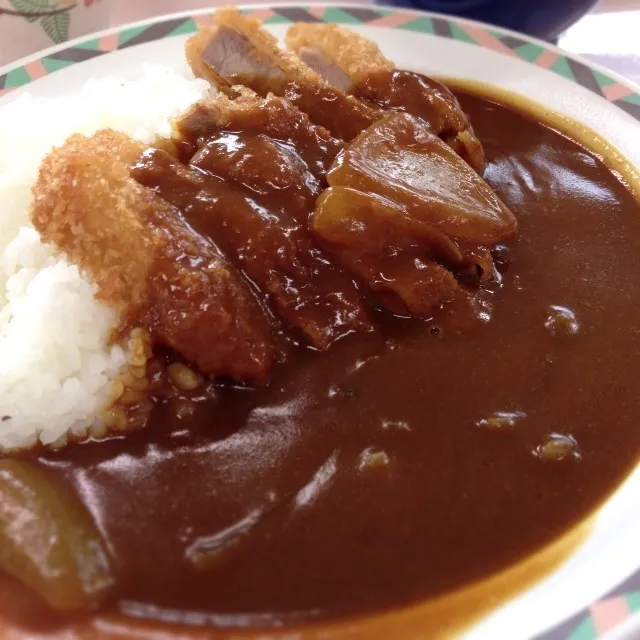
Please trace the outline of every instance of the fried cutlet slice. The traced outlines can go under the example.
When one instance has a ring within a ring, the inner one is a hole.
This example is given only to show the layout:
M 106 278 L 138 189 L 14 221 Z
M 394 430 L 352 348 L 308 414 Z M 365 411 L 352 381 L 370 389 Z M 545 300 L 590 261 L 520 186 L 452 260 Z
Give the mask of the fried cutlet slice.
M 373 73 L 390 72 L 396 69 L 394 63 L 384 56 L 377 44 L 337 24 L 295 23 L 288 29 L 285 40 L 287 47 L 293 52 L 309 67 L 335 87 L 336 78 L 342 89 L 349 92 L 357 92 L 357 85 Z
M 246 16 L 235 6 L 220 7 L 212 17 L 211 24 L 201 25 L 199 33 L 190 38 L 186 46 L 186 51 L 194 53 L 207 64 L 209 73 L 224 85 L 229 77 L 236 75 L 240 76 L 261 75 L 267 81 L 297 81 L 301 83 L 322 83 L 322 79 L 318 74 L 301 62 L 297 56 L 280 48 L 277 39 L 264 29 L 260 21 Z M 215 60 L 215 66 L 208 65 L 210 59 Z
M 208 80 L 215 86 L 228 93 L 232 85 L 244 85 L 262 95 L 289 81 L 297 81 L 303 83 L 322 83 L 322 79 L 309 68 L 299 62 L 295 56 L 281 49 L 273 36 L 263 29 L 259 21 L 245 16 L 236 7 L 222 7 L 215 12 L 210 23 L 201 25 L 199 32 L 188 40 L 186 46 L 187 58 L 195 75 Z M 234 79 L 250 79 L 252 82 L 234 81 Z
M 275 38 L 262 28 L 259 21 L 244 16 L 236 8 L 228 7 L 217 10 L 210 24 L 201 26 L 200 31 L 189 39 L 186 46 L 187 59 L 195 75 L 207 79 L 215 86 L 229 95 L 236 96 L 235 86 L 240 85 L 247 87 L 263 97 L 270 93 L 287 98 L 302 111 L 308 114 L 313 122 L 327 128 L 335 137 L 345 140 L 350 140 L 380 117 L 380 109 L 332 87 L 294 55 L 280 49 Z
M 371 331 L 372 327 L 365 300 L 355 286 L 351 277 L 322 256 L 307 225 L 318 193 L 303 163 L 290 149 L 262 135 L 222 133 L 203 142 L 190 167 L 183 165 L 164 151 L 151 149 L 145 152 L 131 172 L 134 178 L 182 211 L 193 228 L 210 238 L 260 290 L 276 315 L 301 332 L 314 348 L 324 350 L 341 337 L 354 331 Z
M 384 56 L 376 44 L 344 27 L 333 24 L 296 23 L 290 27 L 286 36 L 286 45 L 328 82 L 383 108 L 404 110 L 427 121 L 435 132 L 481 174 L 486 164 L 483 149 L 458 101 L 451 91 L 438 81 L 412 72 L 396 70 L 394 64 Z M 334 84 L 336 77 L 339 84 Z
M 251 92 L 245 92 L 239 98 L 232 100 L 223 95 L 200 101 L 192 106 L 180 119 L 174 122 L 174 127 L 184 138 L 192 140 L 202 140 L 222 131 L 241 132 L 245 135 L 257 135 L 264 136 L 289 146 L 304 160 L 310 172 L 322 182 L 332 163 L 344 146 L 342 141 L 334 137 L 325 129 L 312 123 L 308 115 L 301 111 L 286 99 L 271 95 L 261 99 Z
M 122 322 L 129 326 L 142 326 L 150 333 L 154 342 L 171 347 L 208 374 L 229 376 L 241 381 L 265 379 L 273 357 L 270 327 L 261 309 L 241 277 L 212 244 L 189 227 L 179 211 L 131 178 L 129 170 L 145 149 L 127 136 L 105 129 L 91 137 L 73 135 L 63 146 L 52 151 L 42 163 L 34 190 L 32 221 L 45 242 L 52 243 L 97 284 L 99 299 L 120 311 Z

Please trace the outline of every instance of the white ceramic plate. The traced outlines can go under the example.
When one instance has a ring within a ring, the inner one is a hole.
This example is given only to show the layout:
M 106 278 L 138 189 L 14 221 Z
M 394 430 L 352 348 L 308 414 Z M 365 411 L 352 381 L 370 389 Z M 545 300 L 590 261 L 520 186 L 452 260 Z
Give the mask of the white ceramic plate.
M 473 22 L 440 16 L 380 7 L 317 5 L 306 7 L 290 5 L 247 8 L 248 12 L 263 20 L 273 34 L 282 37 L 291 21 L 322 21 L 343 23 L 378 43 L 384 53 L 400 67 L 434 75 L 474 80 L 503 87 L 585 124 L 615 147 L 640 170 L 640 91 L 608 71 L 567 54 L 554 47 L 519 34 Z M 595 525 L 585 543 L 547 578 L 487 616 L 468 632 L 468 640 L 533 638 L 543 633 L 545 639 L 593 640 L 624 621 L 615 637 L 639 637 L 640 631 L 631 614 L 640 609 L 640 574 L 628 579 L 640 566 L 640 471 L 639 467 L 597 514 Z M 39 96 L 54 96 L 80 87 L 88 79 L 106 75 L 135 76 L 144 63 L 164 64 L 189 75 L 183 52 L 184 39 L 196 30 L 196 21 L 207 13 L 168 16 L 104 32 L 54 48 L 0 70 L 0 105 L 27 91 Z M 627 579 L 622 591 L 614 590 Z M 607 593 L 612 597 L 598 601 Z

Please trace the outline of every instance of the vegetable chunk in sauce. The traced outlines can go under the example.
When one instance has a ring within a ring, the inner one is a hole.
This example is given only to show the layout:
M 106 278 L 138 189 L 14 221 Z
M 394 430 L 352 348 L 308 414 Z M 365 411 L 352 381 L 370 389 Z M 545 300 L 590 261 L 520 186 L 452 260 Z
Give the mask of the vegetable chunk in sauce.
M 75 496 L 55 483 L 42 470 L 27 462 L 3 459 L 0 463 L 0 568 L 15 576 L 38 592 L 55 609 L 65 611 L 83 609 L 104 599 L 116 585 L 116 576 L 108 551 L 95 526 Z
M 453 238 L 478 244 L 492 245 L 514 237 L 517 227 L 516 218 L 500 200 L 486 182 L 448 146 L 433 133 L 423 120 L 405 113 L 391 113 L 365 130 L 345 148 L 327 174 L 329 186 L 342 186 L 380 195 L 407 207 L 410 216 L 420 223 L 430 225 L 435 231 Z

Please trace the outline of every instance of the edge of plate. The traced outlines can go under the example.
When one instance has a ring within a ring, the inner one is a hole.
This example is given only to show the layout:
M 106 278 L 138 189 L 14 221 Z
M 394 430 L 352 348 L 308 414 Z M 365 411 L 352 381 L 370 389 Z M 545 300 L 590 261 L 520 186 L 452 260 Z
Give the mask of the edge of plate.
M 480 22 L 441 14 L 376 5 L 365 6 L 346 2 L 335 4 L 323 3 L 304 5 L 285 3 L 270 5 L 240 5 L 241 10 L 246 14 L 259 19 L 266 24 L 283 24 L 300 21 L 313 22 L 333 22 L 341 24 L 402 29 L 465 42 L 511 56 L 545 69 L 581 86 L 621 109 L 640 123 L 640 87 L 602 66 L 567 52 L 553 45 L 517 32 Z M 178 35 L 187 35 L 196 31 L 198 23 L 212 13 L 213 8 L 169 14 L 100 31 L 47 49 L 0 68 L 0 97 L 58 70 L 118 50 Z
M 246 15 L 259 19 L 267 25 L 297 22 L 334 22 L 338 24 L 400 29 L 461 41 L 513 57 L 545 69 L 583 87 L 624 111 L 640 123 L 640 87 L 607 68 L 561 49 L 554 45 L 518 32 L 477 21 L 447 15 L 380 5 L 365 5 L 346 2 L 309 4 L 277 3 L 272 5 L 256 4 L 238 5 Z M 43 50 L 0 68 L 0 98 L 43 77 L 70 66 L 115 51 L 179 35 L 188 35 L 196 31 L 199 23 L 214 12 L 212 8 L 167 14 L 95 32 Z M 565 638 L 572 640 L 596 640 L 614 624 L 629 622 L 640 609 L 640 573 L 636 573 L 600 600 L 539 636 L 538 640 Z

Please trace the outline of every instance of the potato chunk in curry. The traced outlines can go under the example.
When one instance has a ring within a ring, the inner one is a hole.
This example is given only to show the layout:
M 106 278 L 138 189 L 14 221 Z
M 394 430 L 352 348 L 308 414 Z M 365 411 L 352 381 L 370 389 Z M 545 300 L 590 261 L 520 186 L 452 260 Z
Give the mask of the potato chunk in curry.
M 420 119 L 407 113 L 392 113 L 367 129 L 344 148 L 328 172 L 327 179 L 330 186 L 318 199 L 312 223 L 313 229 L 327 250 L 345 266 L 364 280 L 372 291 L 381 296 L 386 306 L 394 312 L 429 317 L 438 305 L 453 298 L 460 287 L 454 273 L 466 279 L 466 273 L 477 271 L 480 279 L 488 277 L 493 266 L 488 247 L 513 236 L 517 228 L 516 219 L 482 178 Z

